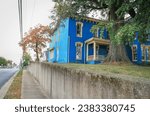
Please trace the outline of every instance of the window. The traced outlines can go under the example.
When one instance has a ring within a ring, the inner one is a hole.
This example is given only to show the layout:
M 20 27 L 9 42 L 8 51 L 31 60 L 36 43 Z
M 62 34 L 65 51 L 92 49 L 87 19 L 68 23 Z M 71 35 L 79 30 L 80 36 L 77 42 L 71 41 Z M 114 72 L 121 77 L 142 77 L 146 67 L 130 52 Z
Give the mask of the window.
M 145 61 L 145 47 L 143 46 L 141 46 L 142 59 L 142 61 Z
M 147 50 L 148 61 L 150 61 L 150 47 L 148 47 Z
M 142 57 L 142 61 L 146 61 L 146 60 L 150 61 L 150 47 L 146 46 L 141 46 Z
M 77 60 L 81 60 L 82 58 L 82 43 L 78 42 L 76 44 L 76 58 Z
M 54 57 L 54 49 L 51 49 L 50 52 L 50 59 L 53 59 Z
M 133 61 L 137 61 L 137 46 L 135 44 L 132 48 L 132 59 Z
M 99 35 L 99 28 L 97 28 L 94 32 L 94 37 L 97 37 L 98 39 Z
M 76 33 L 77 37 L 82 37 L 82 31 L 83 23 L 79 22 L 77 22 L 76 25 Z

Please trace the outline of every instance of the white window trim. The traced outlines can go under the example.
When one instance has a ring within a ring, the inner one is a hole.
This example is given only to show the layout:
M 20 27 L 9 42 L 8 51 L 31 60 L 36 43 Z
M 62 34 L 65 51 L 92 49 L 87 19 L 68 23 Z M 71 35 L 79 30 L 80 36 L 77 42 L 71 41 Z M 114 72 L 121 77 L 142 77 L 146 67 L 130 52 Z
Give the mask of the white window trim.
M 150 52 L 150 46 L 148 46 L 149 53 L 148 54 L 149 56 Z M 150 60 L 147 61 L 150 62 Z
M 145 57 L 143 52 L 144 48 L 143 44 L 142 46 L 141 44 L 141 51 L 142 61 L 145 61 Z M 143 58 L 144 55 L 144 60 Z
M 141 45 L 141 51 L 142 57 L 142 61 L 146 61 L 146 58 L 144 53 L 142 52 L 145 52 L 145 46 L 143 45 Z M 143 58 L 144 55 L 144 60 Z
M 81 22 L 76 22 L 76 36 L 78 37 L 82 37 L 83 29 L 83 23 Z M 80 24 L 81 24 L 81 34 L 77 34 L 77 25 Z
M 136 47 L 136 53 L 137 51 L 137 45 L 133 45 L 132 48 L 132 61 L 137 61 L 137 59 L 135 60 L 133 56 L 133 47 Z
M 150 52 L 149 49 L 150 51 L 150 46 L 146 46 L 148 45 L 145 46 L 146 52 Z M 147 60 L 149 63 L 150 61 L 149 59 L 148 59 Z M 147 53 L 147 54 L 149 58 L 149 53 Z M 146 61 L 146 60 L 145 59 L 145 61 Z
M 81 47 L 83 47 L 83 43 L 81 42 L 77 42 L 76 41 L 75 46 L 77 46 L 77 44 L 81 44 Z
M 75 44 L 76 48 L 78 43 L 79 44 L 81 45 L 81 58 L 77 58 L 76 56 L 76 60 L 82 60 L 82 51 L 83 43 L 80 42 L 76 42 Z

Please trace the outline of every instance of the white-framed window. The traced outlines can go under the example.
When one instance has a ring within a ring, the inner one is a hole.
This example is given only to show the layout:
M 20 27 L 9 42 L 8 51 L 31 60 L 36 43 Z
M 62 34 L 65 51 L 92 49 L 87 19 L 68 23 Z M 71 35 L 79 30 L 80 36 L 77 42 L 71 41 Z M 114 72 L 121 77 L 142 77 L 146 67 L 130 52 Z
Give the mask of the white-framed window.
M 133 45 L 132 48 L 132 59 L 133 61 L 137 61 L 137 45 Z
M 51 49 L 50 52 L 50 59 L 53 59 L 54 57 L 54 49 Z
M 83 25 L 83 23 L 81 22 L 77 22 L 76 25 L 76 33 L 77 37 L 82 37 Z
M 150 47 L 147 47 L 147 56 L 149 62 L 150 60 Z
M 145 53 L 145 47 L 143 46 L 141 46 L 141 51 L 142 57 L 142 61 L 145 61 L 146 57 L 145 59 L 146 53 L 145 55 L 146 51 Z
M 94 37 L 98 38 L 99 36 L 99 28 L 98 28 L 96 29 L 95 29 L 94 33 Z
M 142 57 L 142 61 L 146 61 L 146 60 L 150 61 L 150 47 L 148 46 L 141 46 Z
M 77 60 L 81 60 L 82 58 L 82 48 L 83 44 L 81 42 L 77 42 L 76 45 L 76 58 Z

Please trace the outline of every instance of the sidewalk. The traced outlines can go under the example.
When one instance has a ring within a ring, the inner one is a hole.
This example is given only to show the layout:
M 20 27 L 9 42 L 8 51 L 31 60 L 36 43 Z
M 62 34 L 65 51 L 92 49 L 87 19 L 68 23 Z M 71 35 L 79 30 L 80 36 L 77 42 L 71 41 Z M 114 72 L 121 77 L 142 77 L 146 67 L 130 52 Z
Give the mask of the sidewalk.
M 41 88 L 39 84 L 34 78 L 28 71 L 25 70 L 23 71 L 22 84 L 21 99 L 48 99 L 48 97 L 42 88 Z

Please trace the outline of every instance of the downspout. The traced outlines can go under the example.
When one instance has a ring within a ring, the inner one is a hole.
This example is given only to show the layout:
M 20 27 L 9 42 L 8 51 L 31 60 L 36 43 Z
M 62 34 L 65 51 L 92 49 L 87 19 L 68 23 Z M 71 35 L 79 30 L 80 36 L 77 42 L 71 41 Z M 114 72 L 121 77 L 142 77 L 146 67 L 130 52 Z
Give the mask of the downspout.
M 55 49 L 55 62 L 57 62 L 57 42 L 56 40 Z
M 69 64 L 70 52 L 70 36 L 68 36 L 68 62 Z
M 84 64 L 86 64 L 86 49 L 85 51 L 86 47 L 86 42 L 84 42 Z
M 68 64 L 70 62 L 69 57 L 70 59 L 70 18 L 68 18 L 68 56 L 67 54 L 68 58 L 68 62 L 67 60 Z

